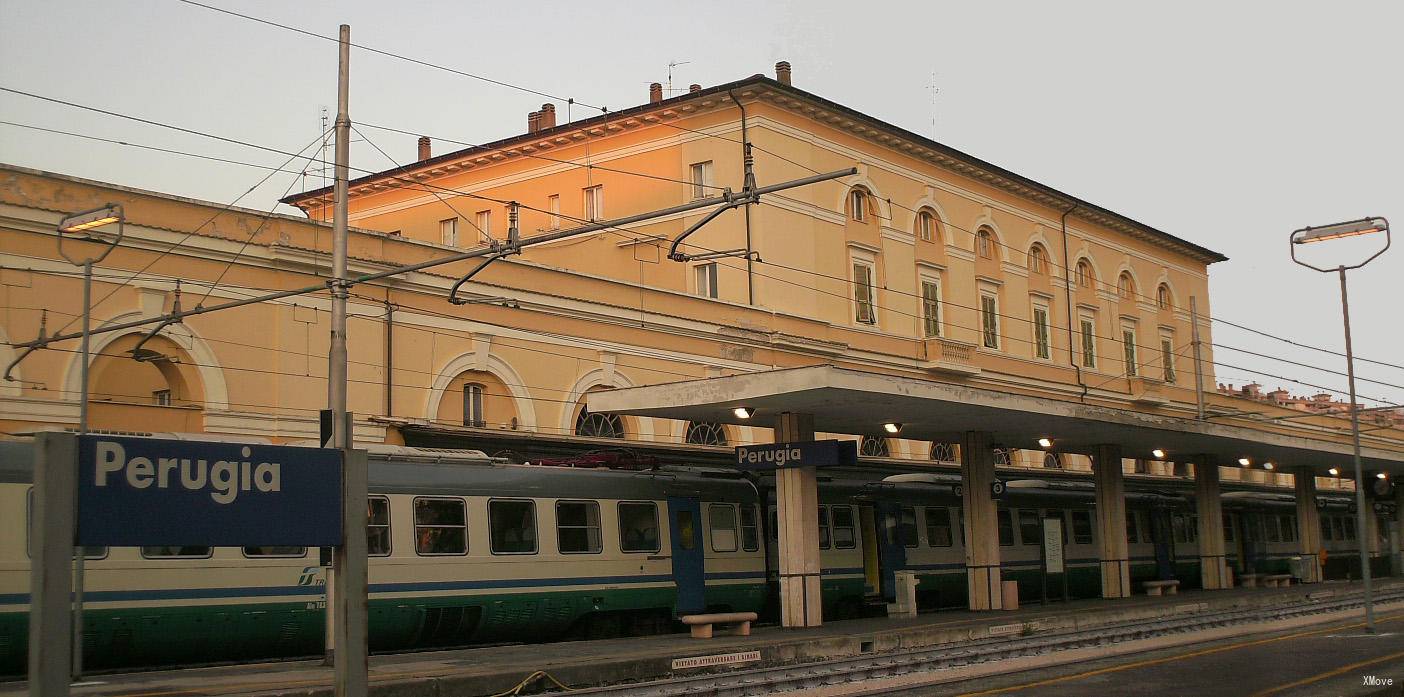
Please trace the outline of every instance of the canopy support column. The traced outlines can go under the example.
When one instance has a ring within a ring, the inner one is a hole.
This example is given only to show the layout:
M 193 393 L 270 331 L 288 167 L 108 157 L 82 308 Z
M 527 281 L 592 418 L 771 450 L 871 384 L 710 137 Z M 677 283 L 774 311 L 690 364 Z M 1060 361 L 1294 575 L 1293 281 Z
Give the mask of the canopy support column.
M 1220 493 L 1220 473 L 1216 457 L 1201 454 L 1194 462 L 1197 520 L 1197 532 L 1201 574 L 1201 585 L 1203 589 L 1222 589 L 1231 587 L 1227 571 L 1223 525 L 1222 503 Z
M 1121 449 L 1119 445 L 1103 444 L 1096 447 L 1093 458 L 1093 468 L 1095 487 L 1095 501 L 1098 524 L 1102 598 L 1122 598 L 1131 596 L 1129 549 L 1127 540 L 1126 513 Z
M 996 477 L 993 454 L 988 432 L 966 431 L 960 452 L 963 493 L 962 511 L 964 526 L 969 609 L 973 611 L 1002 609 L 1000 554 L 996 503 L 992 497 L 991 487 Z
M 818 526 L 818 500 L 816 467 L 782 468 L 776 471 L 776 487 L 778 534 L 778 563 L 782 626 L 788 628 L 817 627 L 822 624 L 822 610 Z M 810 441 L 814 439 L 813 415 L 784 412 L 778 415 L 775 432 L 776 442 Z
M 1298 529 L 1299 553 L 1302 563 L 1302 583 L 1316 583 L 1322 581 L 1322 571 L 1319 553 L 1322 549 L 1320 522 L 1316 488 L 1315 474 L 1312 469 L 1303 467 L 1294 470 L 1294 482 Z

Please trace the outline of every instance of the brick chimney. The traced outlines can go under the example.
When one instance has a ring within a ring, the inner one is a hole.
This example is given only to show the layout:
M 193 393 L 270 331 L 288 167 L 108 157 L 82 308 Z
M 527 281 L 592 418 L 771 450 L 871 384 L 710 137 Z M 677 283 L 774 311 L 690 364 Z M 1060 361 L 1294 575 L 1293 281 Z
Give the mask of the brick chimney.
M 655 82 L 650 84 L 649 93 L 649 97 L 650 103 L 657 103 L 663 101 L 663 92 L 661 83 Z
M 789 61 L 778 61 L 775 66 L 776 78 L 780 83 L 787 85 L 792 85 L 791 68 Z
M 431 139 L 427 136 L 421 136 L 418 140 L 418 161 L 423 161 L 431 158 Z
M 527 133 L 535 133 L 540 129 L 541 113 L 538 111 L 529 112 L 527 119 Z
M 538 124 L 538 130 L 547 130 L 556 126 L 556 114 L 554 104 L 548 103 L 544 103 L 539 113 Z
M 689 87 L 689 93 L 693 93 L 701 91 L 702 88 L 700 84 L 693 83 Z

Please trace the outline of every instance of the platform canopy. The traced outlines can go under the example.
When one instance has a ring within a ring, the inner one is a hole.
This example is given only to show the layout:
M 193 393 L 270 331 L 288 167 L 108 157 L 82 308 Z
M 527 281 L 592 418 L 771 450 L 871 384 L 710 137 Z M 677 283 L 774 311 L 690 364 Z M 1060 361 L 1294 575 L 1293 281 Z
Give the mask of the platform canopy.
M 1306 466 L 1325 477 L 1333 466 L 1345 477 L 1353 472 L 1352 449 L 1348 438 L 1322 439 L 1308 436 L 1310 426 L 1267 424 L 1261 429 L 1142 411 L 1109 407 L 823 365 L 660 384 L 589 393 L 588 406 L 591 411 L 686 420 L 772 427 L 779 412 L 813 414 L 815 431 L 883 436 L 885 423 L 902 424 L 898 438 L 959 443 L 966 431 L 986 431 L 997 447 L 1040 449 L 1039 438 L 1051 439 L 1054 451 L 1090 454 L 1098 444 L 1120 444 L 1124 457 L 1153 459 L 1153 449 L 1166 451 L 1165 460 L 1192 463 L 1209 454 L 1222 466 L 1235 466 L 1246 456 L 1255 469 L 1270 461 L 1279 472 Z M 1404 450 L 1389 450 L 1367 443 L 1361 452 L 1364 470 L 1404 476 Z M 739 406 L 755 410 L 750 419 L 739 418 L 734 412 Z

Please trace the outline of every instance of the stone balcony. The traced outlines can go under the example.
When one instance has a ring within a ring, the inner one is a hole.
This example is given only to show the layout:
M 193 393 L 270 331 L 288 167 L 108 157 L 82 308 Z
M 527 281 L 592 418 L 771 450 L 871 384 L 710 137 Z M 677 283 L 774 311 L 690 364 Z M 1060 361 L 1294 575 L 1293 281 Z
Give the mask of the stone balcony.
M 982 370 L 975 365 L 976 344 L 939 337 L 925 339 L 926 357 L 924 368 L 929 371 L 970 376 L 979 374 Z

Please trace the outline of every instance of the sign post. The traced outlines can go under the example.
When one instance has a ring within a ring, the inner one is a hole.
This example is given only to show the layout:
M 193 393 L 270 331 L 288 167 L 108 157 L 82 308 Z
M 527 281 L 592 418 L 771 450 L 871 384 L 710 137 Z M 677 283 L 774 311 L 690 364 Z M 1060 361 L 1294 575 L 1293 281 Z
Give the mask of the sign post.
M 34 474 L 35 496 L 30 536 L 32 552 L 28 684 L 30 697 L 60 697 L 69 694 L 72 641 L 70 595 L 72 588 L 72 558 L 74 551 L 74 495 L 77 454 L 77 436 L 70 433 L 44 432 L 36 435 Z

